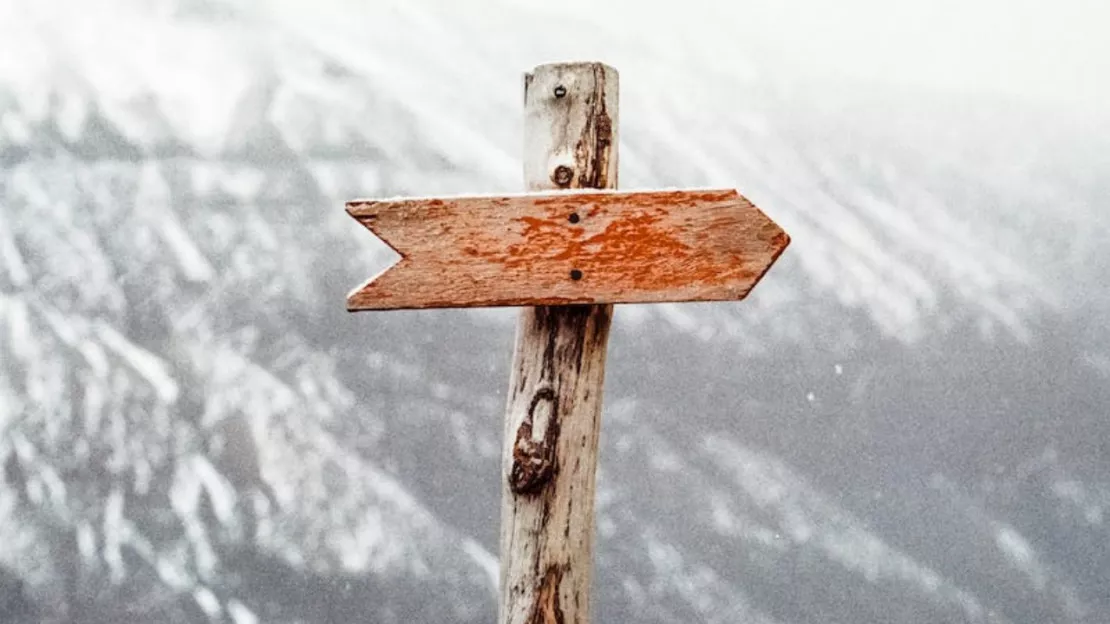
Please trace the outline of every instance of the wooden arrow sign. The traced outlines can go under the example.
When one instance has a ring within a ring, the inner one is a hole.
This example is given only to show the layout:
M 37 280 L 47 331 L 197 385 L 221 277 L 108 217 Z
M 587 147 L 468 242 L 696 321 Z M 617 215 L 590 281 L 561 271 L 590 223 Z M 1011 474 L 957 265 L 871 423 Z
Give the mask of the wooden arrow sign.
M 351 201 L 347 212 L 400 254 L 402 260 L 348 295 L 349 311 L 420 308 L 737 300 L 744 298 L 787 246 L 790 238 L 771 220 L 735 190 L 672 190 L 643 192 L 579 191 L 501 196 Z

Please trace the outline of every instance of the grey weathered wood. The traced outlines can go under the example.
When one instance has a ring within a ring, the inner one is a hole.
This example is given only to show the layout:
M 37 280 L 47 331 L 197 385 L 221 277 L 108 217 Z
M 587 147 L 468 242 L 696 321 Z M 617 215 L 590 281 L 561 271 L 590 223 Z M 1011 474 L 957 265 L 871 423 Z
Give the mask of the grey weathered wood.
M 503 624 L 579 624 L 588 622 L 594 531 L 595 481 L 606 350 L 613 306 L 609 305 L 523 308 L 519 321 L 505 422 L 502 459 L 501 598 L 499 621 Z M 542 65 L 525 77 L 524 178 L 528 191 L 575 188 L 617 188 L 618 75 L 614 69 L 598 63 Z

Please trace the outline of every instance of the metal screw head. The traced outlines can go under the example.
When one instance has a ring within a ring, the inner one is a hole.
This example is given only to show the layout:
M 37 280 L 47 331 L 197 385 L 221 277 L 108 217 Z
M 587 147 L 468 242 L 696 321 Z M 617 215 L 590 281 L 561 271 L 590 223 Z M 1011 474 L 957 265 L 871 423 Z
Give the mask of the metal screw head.
M 571 213 L 568 217 L 569 222 L 573 224 L 577 224 L 580 220 L 580 216 L 576 213 Z
M 567 92 L 566 88 L 562 85 L 557 85 L 554 89 L 554 94 L 556 98 L 563 98 Z
M 577 281 L 582 279 L 583 275 L 582 271 L 577 269 L 572 269 L 570 272 L 571 279 Z
M 561 187 L 565 187 L 569 185 L 573 177 L 573 171 L 570 167 L 563 165 L 559 165 L 554 171 L 552 178 L 555 183 Z

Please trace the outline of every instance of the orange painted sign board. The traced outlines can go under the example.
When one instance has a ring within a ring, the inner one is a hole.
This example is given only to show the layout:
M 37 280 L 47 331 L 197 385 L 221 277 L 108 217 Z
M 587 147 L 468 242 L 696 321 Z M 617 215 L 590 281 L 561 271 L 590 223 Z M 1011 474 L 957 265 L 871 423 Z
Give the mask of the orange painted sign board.
M 790 243 L 787 233 L 735 190 L 576 191 L 511 195 L 350 201 L 346 211 L 402 256 L 397 263 L 348 295 L 349 311 L 430 308 L 742 300 Z

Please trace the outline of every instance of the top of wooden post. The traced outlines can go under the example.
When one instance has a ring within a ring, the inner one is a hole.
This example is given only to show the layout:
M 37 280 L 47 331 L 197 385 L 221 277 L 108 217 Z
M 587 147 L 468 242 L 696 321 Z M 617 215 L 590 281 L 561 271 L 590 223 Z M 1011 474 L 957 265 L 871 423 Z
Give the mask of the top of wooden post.
M 619 121 L 616 103 L 619 90 L 619 77 L 616 69 L 600 63 L 541 64 L 524 77 L 525 106 L 523 159 L 526 188 L 531 191 L 588 188 L 597 189 L 616 188 L 618 167 L 617 150 L 608 148 L 617 144 Z

